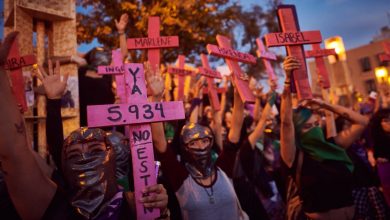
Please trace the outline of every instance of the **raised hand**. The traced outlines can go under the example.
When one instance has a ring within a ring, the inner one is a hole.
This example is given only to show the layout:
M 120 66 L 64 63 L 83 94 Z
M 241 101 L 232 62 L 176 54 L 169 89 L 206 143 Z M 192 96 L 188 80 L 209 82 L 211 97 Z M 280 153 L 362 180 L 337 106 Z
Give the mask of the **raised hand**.
M 67 73 L 63 74 L 63 78 L 61 81 L 60 66 L 59 61 L 56 62 L 56 66 L 53 69 L 53 65 L 51 60 L 49 60 L 48 65 L 48 73 L 46 73 L 44 69 L 40 66 L 39 65 L 39 70 L 36 75 L 41 82 L 42 82 L 47 98 L 52 99 L 61 99 L 61 98 L 65 91 L 69 74 Z
M 292 71 L 301 67 L 301 65 L 298 59 L 292 56 L 288 56 L 284 59 L 283 64 L 283 68 L 286 74 L 286 81 L 290 79 Z
M 127 14 L 125 13 L 121 15 L 119 22 L 115 19 L 115 23 L 118 33 L 121 34 L 125 33 L 125 30 L 128 23 L 129 18 Z
M 202 98 L 203 96 L 203 88 L 206 84 L 207 83 L 205 77 L 203 76 L 201 76 L 198 81 L 197 81 L 193 91 L 194 91 L 193 93 L 195 98 Z
M 163 78 L 159 68 L 156 66 L 153 71 L 153 69 L 150 64 L 149 62 L 145 62 L 144 67 L 145 65 L 145 73 L 147 84 L 148 95 L 152 95 L 155 100 L 159 100 L 160 101 L 164 93 L 165 85 L 164 78 Z
M 315 99 L 303 100 L 301 104 L 301 105 L 305 107 L 309 108 L 316 111 L 322 108 L 323 108 L 323 107 L 325 103 L 323 100 L 314 98 Z

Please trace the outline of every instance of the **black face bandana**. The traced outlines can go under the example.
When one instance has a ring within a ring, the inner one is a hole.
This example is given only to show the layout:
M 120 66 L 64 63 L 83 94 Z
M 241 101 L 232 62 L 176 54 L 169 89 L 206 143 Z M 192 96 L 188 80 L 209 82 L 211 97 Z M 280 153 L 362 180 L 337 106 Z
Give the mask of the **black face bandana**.
M 69 187 L 69 197 L 71 204 L 76 210 L 80 214 L 89 219 L 96 217 L 103 211 L 108 204 L 110 200 L 118 190 L 117 188 L 115 176 L 115 156 L 113 151 L 109 148 L 104 151 L 96 152 L 84 152 L 67 158 L 66 152 L 66 148 L 72 145 L 65 145 L 63 153 L 63 171 L 65 179 Z M 75 144 L 82 143 L 86 144 L 90 141 L 95 141 L 100 139 L 102 134 L 102 130 L 82 128 L 72 133 L 65 142 Z M 77 137 L 77 139 L 69 140 L 69 139 Z M 75 132 L 80 133 L 75 136 Z
M 211 149 L 213 142 L 213 136 L 209 128 L 203 126 L 195 123 L 189 123 L 184 126 L 182 130 L 181 137 L 184 144 L 182 147 L 184 148 L 182 152 L 184 152 L 184 159 L 186 162 L 186 169 L 190 172 L 191 176 L 198 179 L 201 178 L 201 179 L 209 177 L 213 173 L 214 167 L 211 157 Z M 203 149 L 194 149 L 187 146 L 189 142 L 205 138 L 210 138 L 210 145 Z

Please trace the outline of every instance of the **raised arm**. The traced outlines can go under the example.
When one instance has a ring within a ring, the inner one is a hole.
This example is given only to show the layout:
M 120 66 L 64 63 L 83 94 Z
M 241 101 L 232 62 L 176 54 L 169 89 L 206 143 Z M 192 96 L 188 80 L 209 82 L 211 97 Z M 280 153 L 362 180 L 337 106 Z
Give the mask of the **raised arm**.
M 61 170 L 61 155 L 63 140 L 64 140 L 63 133 L 63 128 L 61 114 L 61 98 L 66 88 L 69 74 L 64 74 L 63 78 L 61 81 L 60 66 L 60 62 L 58 61 L 56 62 L 56 66 L 53 70 L 53 65 L 50 59 L 48 65 L 48 70 L 47 74 L 43 68 L 39 66 L 39 71 L 36 75 L 43 85 L 47 99 L 47 103 L 46 108 L 47 112 L 46 125 L 46 135 L 49 151 L 52 156 L 55 163 L 58 169 Z
M 155 68 L 156 70 L 157 71 L 153 71 L 149 63 L 145 63 L 145 76 L 147 83 L 147 85 L 149 100 L 153 102 L 158 102 L 162 100 L 164 92 L 164 80 L 161 75 L 159 71 L 159 68 Z M 152 136 L 153 144 L 156 150 L 160 153 L 165 153 L 167 149 L 167 142 L 165 136 L 164 128 L 162 122 L 158 122 L 154 123 L 151 123 Z
M 198 122 L 199 115 L 201 112 L 201 105 L 197 102 L 201 102 L 203 98 L 203 90 L 205 79 L 204 77 L 201 77 L 197 82 L 194 89 L 194 96 L 195 102 L 192 103 L 193 106 L 191 108 L 192 110 L 190 116 L 189 122 L 196 123 Z
M 344 118 L 348 120 L 352 123 L 351 128 L 344 130 L 336 135 L 334 139 L 336 144 L 344 148 L 347 148 L 351 146 L 353 142 L 355 142 L 360 136 L 368 124 L 369 120 L 367 117 L 360 114 L 352 110 L 339 105 L 333 105 L 317 99 L 308 100 L 308 105 L 317 105 L 320 107 L 337 114 Z
M 272 91 L 268 96 L 268 98 L 267 103 L 262 112 L 261 115 L 260 119 L 259 119 L 255 129 L 254 130 L 248 137 L 249 142 L 253 150 L 255 147 L 256 141 L 263 137 L 264 133 L 264 129 L 266 124 L 266 121 L 271 111 L 273 105 L 274 105 L 276 98 L 276 92 Z
M 56 190 L 56 186 L 49 178 L 44 175 L 35 159 L 27 137 L 24 120 L 18 109 L 11 90 L 7 74 L 3 68 L 5 62 L 5 58 L 8 53 L 8 48 L 0 48 L 0 75 L 0 103 L 2 107 L 0 109 L 0 133 L 2 134 L 0 140 L 0 160 L 2 164 L 2 168 L 9 193 L 15 207 L 22 219 L 40 219 L 43 215 L 49 204 L 54 196 Z M 8 46 L 16 35 L 8 36 L 3 45 Z
M 289 56 L 285 58 L 283 65 L 286 75 L 286 79 L 284 84 L 284 88 L 281 101 L 281 134 L 280 138 L 281 152 L 281 157 L 287 166 L 291 168 L 293 164 L 295 157 L 296 152 L 295 139 L 295 133 L 294 126 L 292 118 L 292 111 L 293 111 L 292 107 L 291 84 L 291 75 L 293 70 L 299 68 L 301 64 L 299 62 L 296 58 Z
M 244 116 L 244 103 L 243 103 L 237 90 L 235 88 L 234 95 L 234 103 L 232 115 L 232 123 L 231 128 L 229 131 L 228 137 L 230 142 L 233 143 L 237 143 L 240 141 L 241 129 L 243 124 Z
M 127 57 L 128 53 L 128 51 L 126 39 L 126 27 L 128 23 L 128 15 L 125 13 L 121 15 L 119 22 L 115 19 L 115 23 L 119 36 L 119 40 L 122 57 Z

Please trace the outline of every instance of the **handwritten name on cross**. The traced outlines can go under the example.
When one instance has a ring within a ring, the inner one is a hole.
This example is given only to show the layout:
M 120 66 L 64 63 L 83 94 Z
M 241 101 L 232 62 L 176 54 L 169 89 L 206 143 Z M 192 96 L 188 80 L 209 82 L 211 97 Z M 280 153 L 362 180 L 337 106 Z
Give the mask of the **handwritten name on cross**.
M 104 70 L 100 74 L 114 74 L 124 77 L 117 77 L 117 88 L 122 100 L 126 101 L 121 104 L 103 105 L 87 106 L 88 127 L 100 127 L 107 126 L 126 125 L 129 132 L 129 136 L 133 166 L 133 170 L 137 219 L 156 219 L 159 215 L 158 210 L 146 208 L 138 200 L 143 196 L 142 191 L 146 186 L 156 184 L 156 178 L 153 149 L 151 128 L 149 123 L 159 121 L 164 121 L 181 119 L 185 118 L 183 104 L 181 101 L 171 102 L 148 102 L 147 98 L 143 66 L 144 65 L 135 63 L 118 65 L 123 61 L 119 50 L 113 52 L 114 66 L 103 67 L 99 67 L 98 70 Z M 124 93 L 119 92 L 124 90 Z
M 380 54 L 380 56 L 379 57 L 381 62 L 390 62 L 390 42 L 385 42 L 384 41 L 383 46 L 385 50 L 385 53 L 384 54 Z
M 148 37 L 144 38 L 133 38 L 127 39 L 127 45 L 128 49 L 132 50 L 139 49 L 148 49 L 148 59 L 154 71 L 155 67 L 160 65 L 160 48 L 170 48 L 179 46 L 179 41 L 178 36 L 160 36 L 160 17 L 149 17 L 148 22 Z
M 275 54 L 271 52 L 267 51 L 267 50 L 264 46 L 263 41 L 259 38 L 257 38 L 256 41 L 257 47 L 258 45 L 257 55 L 260 59 L 261 58 L 266 69 L 266 71 L 270 80 L 276 80 L 276 78 L 273 67 L 272 66 L 270 60 L 275 61 L 277 58 Z
M 22 69 L 24 67 L 33 65 L 37 63 L 35 56 L 33 55 L 20 56 L 19 52 L 18 37 L 17 35 L 12 42 L 11 46 L 4 69 L 10 70 L 10 74 L 12 85 L 12 89 L 18 104 L 20 104 L 24 112 L 27 110 L 27 106 L 25 94 L 25 86 L 23 74 Z
M 300 60 L 301 64 L 301 68 L 297 69 L 293 71 L 293 76 L 296 90 L 297 88 L 298 99 L 308 99 L 312 98 L 312 94 L 309 83 L 306 64 L 305 59 L 305 55 L 303 45 L 306 44 L 322 43 L 322 37 L 320 31 L 312 31 L 300 32 L 297 14 L 296 15 L 296 10 L 294 5 L 282 5 L 278 7 L 277 12 L 280 26 L 283 32 L 279 33 L 271 33 L 265 35 L 266 44 L 268 47 L 281 46 L 286 46 L 287 54 L 295 57 Z
M 202 67 L 198 67 L 199 74 L 203 75 L 206 77 L 207 81 L 207 88 L 205 88 L 208 92 L 208 93 L 210 100 L 212 106 L 215 111 L 219 111 L 221 108 L 217 92 L 216 86 L 214 82 L 214 78 L 222 79 L 221 73 L 212 69 L 211 68 L 209 64 L 207 55 L 205 54 L 201 54 Z
M 207 45 L 207 49 L 210 54 L 216 56 L 225 58 L 225 62 L 227 63 L 229 68 L 232 73 L 233 80 L 243 102 L 254 103 L 255 99 L 252 92 L 249 88 L 249 77 L 243 73 L 238 63 L 239 62 L 249 63 L 254 64 L 256 63 L 256 58 L 250 54 L 240 52 L 232 49 L 230 39 L 226 37 L 221 35 L 217 35 L 216 39 L 220 47 L 210 44 Z
M 185 69 L 185 56 L 183 55 L 179 55 L 178 58 L 177 67 L 168 67 L 168 73 L 178 75 L 178 91 L 177 100 L 183 100 L 184 96 L 184 88 L 185 76 L 189 76 L 190 75 L 195 74 L 195 71 Z
M 336 55 L 336 53 L 334 49 L 321 49 L 321 48 L 320 44 L 312 44 L 312 49 L 314 50 L 305 51 L 305 55 L 307 59 L 308 58 L 314 57 L 318 74 L 322 79 L 322 85 L 323 89 L 327 89 L 330 88 L 330 83 L 327 70 L 323 58 L 332 55 Z

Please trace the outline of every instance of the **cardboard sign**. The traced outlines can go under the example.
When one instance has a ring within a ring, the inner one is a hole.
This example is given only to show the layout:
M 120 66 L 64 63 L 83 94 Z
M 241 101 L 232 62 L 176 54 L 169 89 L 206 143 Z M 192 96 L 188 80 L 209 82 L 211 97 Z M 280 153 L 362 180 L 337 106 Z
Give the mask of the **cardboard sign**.
M 34 55 L 20 56 L 19 52 L 18 37 L 17 35 L 12 42 L 10 50 L 4 68 L 10 70 L 10 74 L 12 86 L 12 90 L 14 94 L 18 104 L 20 104 L 23 111 L 27 111 L 27 104 L 25 94 L 25 85 L 22 68 L 28 66 L 36 64 L 36 59 Z
M 142 191 L 147 186 L 153 185 L 157 183 L 154 159 L 151 128 L 148 123 L 158 121 L 164 121 L 176 119 L 183 119 L 185 116 L 182 102 L 156 102 L 152 103 L 147 101 L 147 92 L 145 84 L 144 70 L 142 64 L 123 64 L 120 50 L 116 50 L 112 52 L 113 66 L 105 67 L 97 67 L 101 70 L 100 74 L 114 74 L 117 85 L 117 92 L 122 104 L 87 106 L 88 124 L 89 127 L 95 127 L 121 125 L 126 125 L 126 132 L 130 141 L 131 153 L 133 165 L 133 174 L 134 182 L 137 219 L 156 219 L 159 215 L 159 209 L 154 209 L 146 208 L 138 201 L 143 196 Z
M 267 49 L 265 48 L 263 43 L 261 39 L 257 37 L 256 42 L 256 43 L 259 49 L 257 51 L 257 56 L 262 59 L 264 65 L 266 69 L 266 71 L 270 80 L 276 80 L 276 78 L 275 73 L 271 64 L 270 61 L 271 60 L 275 61 L 277 59 L 275 54 L 272 53 L 267 51 Z
M 238 64 L 238 60 L 243 62 L 252 63 L 254 58 L 254 63 L 256 63 L 256 59 L 252 55 L 246 54 L 236 51 L 232 49 L 230 39 L 226 37 L 221 35 L 217 35 L 217 40 L 219 47 L 212 45 L 207 45 L 207 49 L 210 54 L 221 57 L 225 58 L 225 62 L 226 62 L 229 68 L 232 73 L 233 80 L 243 102 L 254 103 L 255 98 L 252 92 L 249 87 L 249 77 L 244 74 Z M 221 47 L 224 50 L 220 50 Z
M 198 67 L 199 74 L 203 75 L 206 77 L 207 83 L 207 87 L 204 89 L 207 89 L 210 101 L 212 106 L 215 111 L 219 111 L 221 108 L 215 83 L 214 82 L 214 78 L 218 78 L 221 79 L 222 77 L 220 73 L 219 72 L 212 69 L 211 68 L 209 64 L 207 55 L 205 54 L 201 54 L 202 67 Z
M 313 98 L 308 77 L 306 64 L 305 59 L 305 55 L 303 45 L 306 44 L 310 44 L 321 43 L 322 39 L 320 31 L 314 31 L 300 32 L 297 14 L 296 15 L 296 10 L 294 5 L 282 5 L 278 7 L 277 12 L 278 17 L 280 26 L 282 31 L 281 33 L 274 33 L 266 34 L 265 37 L 266 44 L 268 47 L 275 46 L 286 46 L 287 53 L 289 56 L 293 56 L 300 60 L 301 64 L 301 68 L 294 70 L 292 78 L 293 78 L 299 101 L 300 100 L 305 99 L 309 99 Z
M 168 67 L 168 73 L 175 74 L 179 75 L 178 76 L 178 95 L 177 100 L 183 100 L 184 96 L 184 86 L 185 76 L 195 74 L 195 71 L 187 70 L 183 67 L 185 67 L 185 56 L 183 55 L 179 55 L 177 65 L 177 67 Z
M 133 38 L 127 39 L 127 45 L 128 49 L 132 50 L 141 49 L 148 49 L 148 60 L 150 63 L 152 68 L 155 69 L 155 67 L 160 65 L 160 48 L 170 48 L 179 46 L 179 41 L 178 36 L 160 36 L 160 17 L 149 17 L 148 22 L 148 38 Z
M 322 80 L 322 85 L 323 89 L 327 89 L 330 88 L 330 83 L 328 74 L 323 57 L 325 57 L 331 55 L 336 55 L 336 53 L 334 49 L 321 49 L 320 44 L 313 44 L 312 46 L 313 50 L 304 52 L 306 53 L 306 58 L 314 57 L 318 74 L 321 76 Z

